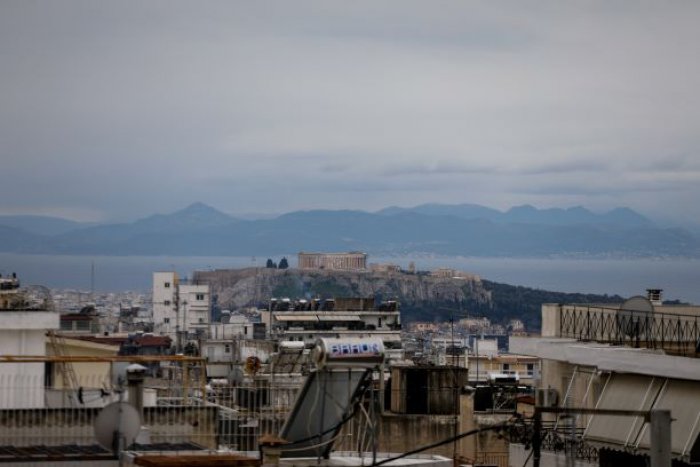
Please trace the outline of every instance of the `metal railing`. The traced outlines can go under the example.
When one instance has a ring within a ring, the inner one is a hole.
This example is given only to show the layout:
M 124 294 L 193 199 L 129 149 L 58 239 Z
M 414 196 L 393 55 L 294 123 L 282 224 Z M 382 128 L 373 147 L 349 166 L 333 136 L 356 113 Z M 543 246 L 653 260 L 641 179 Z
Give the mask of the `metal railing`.
M 235 382 L 224 379 L 214 380 L 207 384 L 203 376 L 202 359 L 174 357 L 172 362 L 162 357 L 155 368 L 149 367 L 143 386 L 142 429 L 132 450 L 165 451 L 192 450 L 229 450 L 258 451 L 258 439 L 264 434 L 278 434 L 300 387 L 296 382 L 284 380 L 278 381 L 257 377 Z M 129 386 L 115 383 L 112 368 L 114 362 L 65 356 L 61 359 L 74 364 L 79 387 L 64 387 L 49 365 L 35 361 L 38 357 L 26 362 L 0 363 L 0 459 L 23 460 L 41 459 L 50 456 L 66 459 L 84 459 L 88 456 L 110 456 L 111 452 L 98 446 L 93 423 L 104 406 L 119 400 L 128 400 Z M 87 373 L 100 363 L 105 364 L 94 373 Z M 46 357 L 49 364 L 58 357 Z
M 562 307 L 560 321 L 560 336 L 574 338 L 583 341 L 590 341 L 641 348 L 662 349 L 671 354 L 698 357 L 700 341 L 700 316 L 669 313 L 639 311 L 590 306 Z
M 509 452 L 505 451 L 506 452 L 478 452 L 474 460 L 474 464 L 479 465 L 490 465 L 502 467 L 509 467 Z
M 540 450 L 545 451 L 564 454 L 567 457 L 572 457 L 576 459 L 591 462 L 595 462 L 598 460 L 599 452 L 598 448 L 588 443 L 582 438 L 583 432 L 583 428 L 577 427 L 576 428 L 559 426 L 553 421 L 542 421 L 540 429 Z M 523 424 L 519 424 L 509 430 L 508 434 L 508 438 L 511 443 L 523 444 L 528 449 L 532 447 L 535 429 L 533 420 L 526 420 Z

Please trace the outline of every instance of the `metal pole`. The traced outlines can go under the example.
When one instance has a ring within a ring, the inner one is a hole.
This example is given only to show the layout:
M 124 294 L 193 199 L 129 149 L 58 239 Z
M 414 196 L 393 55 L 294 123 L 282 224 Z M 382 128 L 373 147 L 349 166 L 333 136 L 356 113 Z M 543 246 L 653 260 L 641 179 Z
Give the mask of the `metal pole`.
M 479 338 L 477 335 L 475 341 L 476 362 L 476 381 L 475 386 L 478 385 L 479 381 Z
M 669 410 L 652 410 L 650 413 L 650 432 L 651 438 L 650 461 L 650 467 L 671 467 L 671 415 Z
M 533 467 L 540 467 L 541 451 L 541 436 L 542 414 L 539 407 L 536 406 L 534 413 L 534 424 L 533 443 L 532 447 L 533 451 Z

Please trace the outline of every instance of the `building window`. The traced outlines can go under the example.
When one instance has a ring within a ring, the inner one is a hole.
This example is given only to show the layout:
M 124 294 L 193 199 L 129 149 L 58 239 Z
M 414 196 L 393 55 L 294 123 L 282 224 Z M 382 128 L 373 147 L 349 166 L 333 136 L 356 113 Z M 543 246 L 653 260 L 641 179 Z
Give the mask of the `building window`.
M 231 349 L 229 344 L 225 344 L 224 348 L 224 352 L 229 354 Z
M 382 318 L 378 318 L 378 328 L 381 328 L 382 326 Z
M 164 285 L 165 288 L 170 288 L 170 282 L 165 282 Z
M 204 323 L 204 318 L 199 318 L 198 323 L 199 321 L 199 325 L 200 324 Z
M 201 301 L 203 301 L 205 299 L 205 295 L 203 293 L 200 293 L 196 294 L 196 300 Z
M 170 306 L 171 303 L 170 300 L 165 300 L 164 303 L 165 306 Z
M 170 322 L 170 318 L 166 317 L 163 320 L 164 323 L 168 324 Z
M 510 369 L 510 364 L 506 363 L 505 362 L 502 366 L 502 369 L 503 373 L 509 373 Z
M 527 366 L 527 373 L 530 377 L 531 376 L 534 374 L 534 363 L 528 363 Z

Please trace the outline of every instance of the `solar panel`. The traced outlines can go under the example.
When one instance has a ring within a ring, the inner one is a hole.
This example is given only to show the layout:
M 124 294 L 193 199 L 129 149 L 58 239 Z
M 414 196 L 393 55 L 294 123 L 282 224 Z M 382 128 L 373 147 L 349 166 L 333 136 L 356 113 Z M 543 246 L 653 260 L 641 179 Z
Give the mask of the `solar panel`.
M 289 416 L 281 430 L 280 437 L 288 441 L 290 445 L 282 448 L 282 457 L 322 457 L 327 458 L 330 454 L 334 440 L 347 417 L 351 416 L 355 403 L 370 385 L 372 378 L 372 370 L 361 368 L 325 368 L 310 373 L 298 395 Z

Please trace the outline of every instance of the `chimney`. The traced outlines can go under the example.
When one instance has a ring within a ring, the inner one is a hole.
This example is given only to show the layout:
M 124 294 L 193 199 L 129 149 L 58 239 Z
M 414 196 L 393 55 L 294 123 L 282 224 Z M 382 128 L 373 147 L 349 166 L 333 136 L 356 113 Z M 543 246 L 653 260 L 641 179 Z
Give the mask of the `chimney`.
M 128 389 L 128 400 L 137 410 L 142 418 L 143 416 L 143 399 L 144 379 L 147 368 L 141 365 L 135 363 L 128 366 L 126 370 Z
M 650 302 L 655 306 L 661 306 L 662 304 L 662 295 L 663 289 L 654 289 L 651 288 L 647 289 L 647 297 Z

